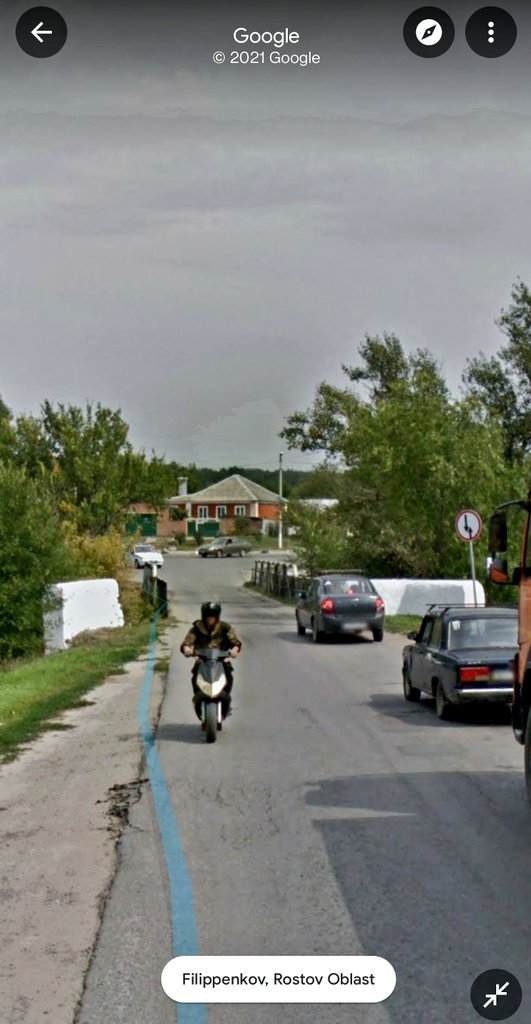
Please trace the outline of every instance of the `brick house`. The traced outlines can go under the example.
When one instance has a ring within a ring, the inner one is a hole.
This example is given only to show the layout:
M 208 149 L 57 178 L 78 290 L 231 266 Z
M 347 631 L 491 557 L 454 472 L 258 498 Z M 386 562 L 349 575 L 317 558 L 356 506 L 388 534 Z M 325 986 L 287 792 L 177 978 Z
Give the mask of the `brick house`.
M 237 532 L 239 518 L 251 520 L 257 531 L 266 533 L 268 524 L 278 522 L 280 502 L 278 494 L 238 474 L 235 474 L 198 492 L 187 494 L 184 478 L 180 482 L 180 493 L 170 499 L 168 503 L 171 517 L 172 509 L 180 509 L 187 514 L 187 534 L 194 535 L 200 527 L 203 534 L 232 533 Z M 283 500 L 284 509 L 287 503 Z
M 127 530 L 132 533 L 138 531 L 145 538 L 153 538 L 158 537 L 171 539 L 177 535 L 186 536 L 186 521 L 174 520 L 169 506 L 158 513 L 152 506 L 145 502 L 136 502 L 129 506 L 127 517 Z

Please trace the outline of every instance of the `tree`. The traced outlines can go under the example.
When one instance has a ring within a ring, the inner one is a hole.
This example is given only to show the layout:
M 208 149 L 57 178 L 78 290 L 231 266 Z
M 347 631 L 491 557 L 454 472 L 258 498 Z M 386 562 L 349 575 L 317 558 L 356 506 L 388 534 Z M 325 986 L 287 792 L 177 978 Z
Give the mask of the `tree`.
M 518 280 L 513 286 L 511 294 L 512 301 L 507 310 L 503 310 L 497 321 L 499 327 L 509 340 L 507 345 L 500 348 L 496 356 L 488 358 L 481 352 L 473 359 L 468 361 L 462 378 L 468 393 L 480 399 L 492 419 L 500 425 L 504 433 L 506 457 L 510 463 L 522 464 L 531 450 L 531 292 L 522 280 Z
M 296 486 L 291 490 L 290 500 L 329 498 L 336 498 L 342 481 L 341 474 L 336 468 L 326 463 L 318 467 L 313 471 L 305 474 L 304 479 Z
M 368 388 L 368 406 L 373 405 L 387 398 L 400 386 L 407 388 L 414 394 L 436 394 L 443 398 L 448 398 L 448 389 L 435 358 L 426 349 L 420 349 L 407 357 L 398 338 L 392 334 L 384 333 L 383 338 L 366 336 L 359 349 L 361 365 L 354 367 L 343 365 L 342 370 L 352 385 L 364 384 Z M 367 404 L 359 395 L 359 389 L 336 387 L 321 381 L 317 388 L 315 400 L 310 410 L 303 412 L 297 412 L 288 417 L 286 426 L 280 435 L 287 441 L 290 448 L 297 448 L 302 451 L 325 451 L 329 457 L 340 461 L 351 423 L 357 416 L 361 416 Z
M 124 467 L 126 475 L 128 496 L 127 500 L 129 504 L 135 501 L 145 501 L 159 511 L 165 506 L 167 499 L 175 495 L 175 477 L 171 468 L 163 459 L 152 452 L 149 457 L 143 452 L 129 452 L 126 457 Z
M 404 382 L 409 379 L 410 371 L 409 364 L 401 343 L 395 335 L 384 332 L 383 340 L 378 336 L 373 337 L 366 335 L 364 341 L 359 348 L 359 354 L 362 360 L 362 367 L 342 367 L 352 383 L 361 382 L 366 384 L 369 388 L 370 399 L 375 400 L 385 397 L 392 386 L 399 382 Z
M 288 526 L 296 528 L 296 544 L 299 561 L 302 568 L 308 575 L 313 575 L 318 569 L 349 568 L 349 541 L 344 522 L 336 517 L 332 511 L 322 511 L 314 506 L 304 506 L 296 501 L 290 503 L 286 521 Z
M 85 409 L 76 406 L 54 405 L 47 400 L 43 405 L 41 419 L 50 462 L 51 482 L 58 506 L 63 515 L 74 520 L 79 527 L 96 534 L 104 532 L 117 522 L 127 501 L 130 478 L 129 463 L 133 451 L 128 440 L 128 427 L 119 412 L 88 403 Z
M 75 523 L 77 529 L 97 535 L 122 525 L 128 506 L 135 500 L 145 501 L 160 509 L 174 490 L 172 472 L 163 460 L 153 454 L 148 458 L 144 452 L 135 452 L 128 438 L 129 428 L 118 411 L 89 403 L 84 408 L 45 401 L 39 417 L 20 416 L 11 428 L 7 455 L 13 464 L 24 470 L 32 479 L 45 481 L 56 507 L 62 518 Z
M 12 422 L 12 412 L 0 396 L 0 462 L 4 463 L 12 460 L 14 439 L 14 430 Z
M 319 449 L 342 468 L 335 525 L 343 524 L 343 536 L 349 536 L 349 564 L 359 565 L 374 574 L 450 577 L 467 572 L 466 553 L 454 537 L 454 517 L 460 507 L 472 505 L 485 514 L 510 490 L 510 474 L 505 463 L 502 430 L 484 416 L 482 404 L 472 398 L 453 401 L 434 358 L 423 349 L 403 359 L 393 341 L 393 356 L 398 372 L 382 376 L 366 365 L 369 350 L 367 339 L 360 352 L 365 363 L 354 377 L 357 385 L 362 376 L 372 381 L 369 398 L 363 401 L 351 388 L 332 388 L 325 384 L 318 385 L 314 405 L 306 412 L 292 415 L 283 434 L 291 447 Z M 345 558 L 343 546 L 338 557 Z M 343 369 L 352 381 L 351 371 Z
M 16 466 L 0 464 L 0 550 L 2 561 L 2 573 L 0 577 L 0 659 L 22 656 L 40 649 L 42 645 L 43 625 L 43 603 L 48 584 L 67 577 L 71 567 L 69 557 L 64 544 L 59 519 L 50 497 L 43 485 L 30 479 L 24 471 Z

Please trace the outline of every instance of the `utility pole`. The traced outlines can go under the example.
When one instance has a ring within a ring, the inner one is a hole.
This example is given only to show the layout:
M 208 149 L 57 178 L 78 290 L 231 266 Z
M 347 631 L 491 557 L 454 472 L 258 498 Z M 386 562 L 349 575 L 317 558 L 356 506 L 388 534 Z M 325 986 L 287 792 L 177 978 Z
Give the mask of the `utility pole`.
M 283 544 L 283 467 L 282 465 L 283 455 L 282 451 L 279 455 L 279 508 L 278 531 L 278 548 L 282 550 Z

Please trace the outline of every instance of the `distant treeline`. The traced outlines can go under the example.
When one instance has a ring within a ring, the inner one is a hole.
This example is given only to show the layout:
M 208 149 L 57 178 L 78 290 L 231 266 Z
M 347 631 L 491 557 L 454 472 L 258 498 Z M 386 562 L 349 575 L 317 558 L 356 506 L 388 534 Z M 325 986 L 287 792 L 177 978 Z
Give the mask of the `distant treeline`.
M 188 492 L 192 493 L 212 485 L 232 475 L 238 474 L 278 494 L 279 484 L 279 471 L 245 467 L 235 465 L 219 469 L 202 468 L 192 465 L 185 467 L 180 467 L 174 463 L 175 477 L 186 476 L 188 483 Z M 283 492 L 286 497 L 290 496 L 295 489 L 304 488 L 313 480 L 314 475 L 312 471 L 303 471 L 286 468 L 283 472 Z

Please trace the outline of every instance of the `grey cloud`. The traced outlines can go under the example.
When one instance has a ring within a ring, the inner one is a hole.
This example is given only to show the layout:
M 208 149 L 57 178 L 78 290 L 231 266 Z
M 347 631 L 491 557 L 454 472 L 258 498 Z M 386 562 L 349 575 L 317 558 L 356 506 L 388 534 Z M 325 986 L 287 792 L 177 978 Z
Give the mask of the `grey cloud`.
M 53 67 L 12 66 L 23 110 L 0 113 L 0 225 L 4 237 L 0 298 L 3 396 L 16 409 L 35 408 L 44 397 L 80 402 L 92 397 L 123 408 L 136 442 L 184 459 L 223 463 L 275 460 L 283 417 L 309 403 L 319 379 L 341 380 L 340 363 L 351 362 L 366 331 L 396 330 L 408 349 L 425 344 L 439 356 L 455 388 L 466 357 L 480 348 L 492 353 L 502 340 L 494 321 L 518 274 L 531 281 L 531 259 L 525 215 L 531 154 L 531 100 L 523 91 L 522 57 L 505 71 L 473 62 L 463 43 L 437 68 L 391 50 L 388 21 L 378 39 L 367 11 L 360 22 L 356 56 L 349 62 L 345 39 L 337 62 L 312 78 L 217 74 L 210 65 L 179 65 L 166 40 L 157 54 L 152 26 L 134 75 L 135 53 L 105 44 L 102 51 L 80 54 L 81 36 Z M 215 17 L 204 39 L 198 29 L 191 49 L 197 56 L 221 30 Z M 336 8 L 334 26 L 339 34 L 343 16 Z M 393 18 L 393 32 L 400 32 L 401 12 Z

